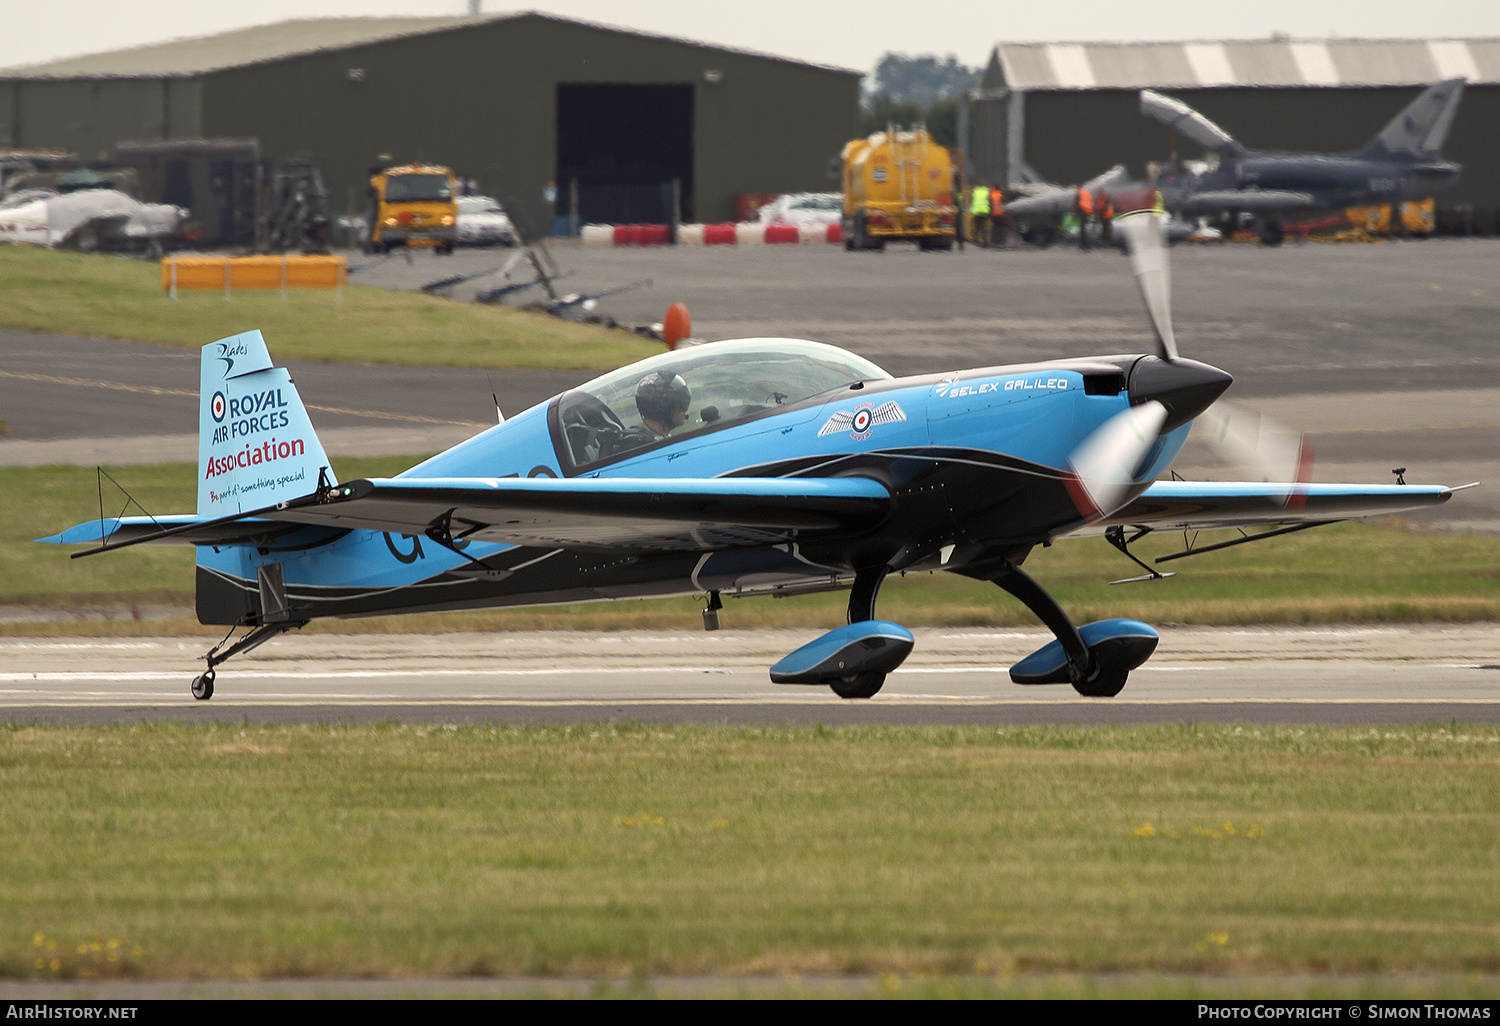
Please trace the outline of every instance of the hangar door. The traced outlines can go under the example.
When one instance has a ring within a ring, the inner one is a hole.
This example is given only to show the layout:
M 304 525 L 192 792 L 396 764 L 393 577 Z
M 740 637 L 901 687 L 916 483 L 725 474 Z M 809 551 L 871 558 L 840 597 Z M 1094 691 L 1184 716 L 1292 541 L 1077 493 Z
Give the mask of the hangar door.
M 559 83 L 557 87 L 557 215 L 571 216 L 572 183 L 576 180 L 580 223 L 663 223 L 670 222 L 674 180 L 679 184 L 683 220 L 693 221 L 693 87 L 689 84 L 649 85 L 598 83 Z

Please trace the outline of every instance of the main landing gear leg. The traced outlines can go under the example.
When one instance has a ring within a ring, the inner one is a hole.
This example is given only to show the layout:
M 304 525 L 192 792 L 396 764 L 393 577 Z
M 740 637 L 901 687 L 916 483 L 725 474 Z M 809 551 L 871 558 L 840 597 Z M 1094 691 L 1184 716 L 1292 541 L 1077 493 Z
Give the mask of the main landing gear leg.
M 874 620 L 876 602 L 881 585 L 890 571 L 889 565 L 881 565 L 858 570 L 849 598 L 847 618 L 849 624 Z M 849 699 L 861 699 L 873 697 L 882 688 L 887 673 L 868 670 L 831 682 L 830 687 L 839 697 Z
M 1111 686 L 1099 680 L 1101 672 L 1077 628 L 1053 597 L 1032 578 L 1018 567 L 1011 566 L 992 579 L 995 584 L 1021 601 L 1051 630 L 1066 654 L 1068 678 L 1079 692 L 1086 695 L 1113 696 L 1123 687 L 1125 674 L 1121 674 L 1118 684 L 1113 684 L 1112 690 L 1086 690 L 1100 685 Z
M 211 649 L 205 656 L 207 667 L 204 673 L 194 678 L 191 685 L 191 693 L 196 700 L 208 700 L 214 695 L 215 667 L 233 656 L 250 650 L 286 631 L 303 627 L 308 620 L 278 622 L 260 626 L 226 648 L 224 646 L 228 639 Z
M 1011 670 L 1012 680 L 1019 684 L 1071 683 L 1077 692 L 1088 697 L 1112 697 L 1122 689 L 1130 672 L 1152 655 L 1159 639 L 1156 632 L 1149 625 L 1133 620 L 1108 620 L 1077 627 L 1053 598 L 1030 577 L 1016 566 L 1008 565 L 990 580 L 1025 604 L 1053 633 L 1057 640 L 1013 666 Z

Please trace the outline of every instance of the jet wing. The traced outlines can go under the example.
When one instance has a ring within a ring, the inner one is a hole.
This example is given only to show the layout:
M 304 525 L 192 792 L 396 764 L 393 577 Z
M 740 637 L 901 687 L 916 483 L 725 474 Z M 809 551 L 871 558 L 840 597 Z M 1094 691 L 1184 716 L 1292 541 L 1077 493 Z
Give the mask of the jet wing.
M 1311 193 L 1282 190 L 1219 190 L 1184 194 L 1177 206 L 1183 216 L 1193 216 L 1229 210 L 1237 210 L 1249 212 L 1272 212 L 1297 209 L 1309 209 L 1319 205 Z
M 1215 123 L 1181 101 L 1148 89 L 1142 91 L 1139 97 L 1141 113 L 1178 132 L 1207 150 L 1227 149 L 1238 150 L 1239 146 L 1231 136 Z
M 584 479 L 498 478 L 370 479 L 339 484 L 320 500 L 313 497 L 237 518 L 164 517 L 86 522 L 43 541 L 99 544 L 102 532 L 108 547 L 146 542 L 205 544 L 228 544 L 277 537 L 282 544 L 303 540 L 295 532 L 332 533 L 359 529 L 419 536 L 434 528 L 456 539 L 531 546 L 608 548 L 636 550 L 701 551 L 781 543 L 813 536 L 860 532 L 880 524 L 890 511 L 891 497 L 885 486 L 869 478 Z
M 1297 485 L 1257 482 L 1225 482 L 1157 481 L 1146 492 L 1092 528 L 1114 525 L 1144 526 L 1159 530 L 1205 530 L 1223 528 L 1292 525 L 1396 514 L 1438 505 L 1448 500 L 1456 489 L 1443 486 L 1328 484 Z

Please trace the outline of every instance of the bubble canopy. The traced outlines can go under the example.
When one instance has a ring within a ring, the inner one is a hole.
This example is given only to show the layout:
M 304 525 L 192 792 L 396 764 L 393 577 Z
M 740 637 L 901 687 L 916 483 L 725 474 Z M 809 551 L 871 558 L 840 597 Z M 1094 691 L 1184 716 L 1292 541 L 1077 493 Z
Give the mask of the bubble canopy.
M 575 471 L 701 432 L 711 431 L 791 406 L 860 381 L 888 380 L 891 376 L 875 364 L 837 347 L 804 340 L 765 338 L 710 343 L 660 355 L 608 373 L 560 396 L 551 411 L 555 438 L 562 465 Z M 670 423 L 644 416 L 636 401 L 637 390 L 655 376 L 666 381 L 679 376 L 686 385 L 686 408 L 677 412 Z

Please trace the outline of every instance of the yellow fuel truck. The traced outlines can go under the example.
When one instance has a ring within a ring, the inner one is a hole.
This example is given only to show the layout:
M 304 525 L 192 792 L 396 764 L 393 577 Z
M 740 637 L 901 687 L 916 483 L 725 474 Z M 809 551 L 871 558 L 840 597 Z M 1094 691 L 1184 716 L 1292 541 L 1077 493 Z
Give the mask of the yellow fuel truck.
M 953 170 L 948 149 L 933 142 L 925 127 L 919 125 L 906 132 L 893 129 L 849 142 L 843 149 L 843 237 L 846 250 L 883 249 L 887 241 L 916 241 L 922 249 L 949 250 L 956 236 L 957 213 L 953 195 Z
M 457 214 L 455 174 L 446 167 L 415 163 L 387 168 L 369 179 L 374 208 L 370 235 L 370 248 L 377 253 L 386 252 L 394 246 L 433 247 L 440 253 L 451 253 L 454 246 Z

